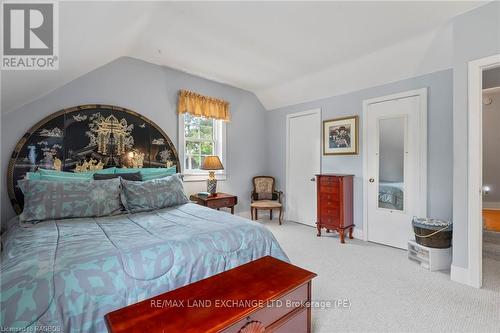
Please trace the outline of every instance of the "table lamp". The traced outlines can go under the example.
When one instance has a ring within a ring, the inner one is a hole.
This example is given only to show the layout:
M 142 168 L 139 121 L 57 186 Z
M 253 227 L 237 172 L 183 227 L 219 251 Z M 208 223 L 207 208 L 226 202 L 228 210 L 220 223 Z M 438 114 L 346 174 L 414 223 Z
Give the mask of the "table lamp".
M 213 196 L 216 192 L 217 181 L 215 177 L 215 170 L 223 170 L 224 168 L 218 156 L 206 156 L 203 161 L 201 168 L 203 170 L 209 170 L 209 176 L 207 180 L 207 192 L 209 192 Z

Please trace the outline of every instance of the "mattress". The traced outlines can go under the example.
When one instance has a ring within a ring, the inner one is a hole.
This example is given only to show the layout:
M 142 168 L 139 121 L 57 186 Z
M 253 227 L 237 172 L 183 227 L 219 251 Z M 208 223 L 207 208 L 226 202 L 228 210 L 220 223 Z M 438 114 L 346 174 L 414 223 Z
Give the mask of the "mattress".
M 36 326 L 42 326 L 52 330 L 68 332 L 107 332 L 104 320 L 105 313 L 188 284 L 238 266 L 267 255 L 286 261 L 287 257 L 270 231 L 258 223 L 232 215 L 189 203 L 181 206 L 137 214 L 127 214 L 101 218 L 88 218 L 45 221 L 27 228 L 15 223 L 3 237 L 1 296 L 1 326 L 5 328 L 34 330 Z

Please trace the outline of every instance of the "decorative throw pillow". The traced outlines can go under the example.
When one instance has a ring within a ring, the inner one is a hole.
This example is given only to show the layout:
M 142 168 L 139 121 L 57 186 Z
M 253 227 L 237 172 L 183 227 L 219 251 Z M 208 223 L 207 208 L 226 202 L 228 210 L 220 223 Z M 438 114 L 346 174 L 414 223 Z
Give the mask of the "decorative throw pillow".
M 31 180 L 40 180 L 41 178 L 41 174 L 38 172 L 27 172 L 25 178 Z
M 94 174 L 114 174 L 116 167 L 103 169 L 85 172 L 70 172 L 54 170 L 46 169 L 40 169 L 36 172 L 30 175 L 28 175 L 28 179 L 37 179 L 53 181 L 58 181 L 62 182 L 71 181 L 92 180 Z M 39 177 L 32 177 L 37 174 L 39 174 Z
M 120 193 L 120 179 L 111 179 L 109 180 L 97 181 L 91 180 L 62 182 L 58 181 L 32 180 L 19 180 L 18 184 L 24 195 L 24 209 L 19 219 L 23 222 L 35 222 L 50 219 L 57 219 L 83 217 L 96 217 L 109 215 L 120 212 L 121 208 Z
M 120 175 L 123 173 L 140 172 L 143 180 L 150 180 L 154 179 L 163 178 L 167 176 L 170 176 L 176 173 L 176 165 L 168 168 L 116 168 L 115 173 Z
M 151 210 L 174 206 L 187 203 L 189 201 L 184 191 L 183 185 L 180 174 L 176 174 L 162 178 L 138 182 L 129 181 L 122 179 L 122 197 L 125 208 L 130 212 L 138 212 Z
M 126 180 L 133 181 L 141 181 L 143 180 L 140 172 L 134 172 L 132 173 L 109 174 L 94 174 L 93 177 L 94 180 L 103 180 L 112 179 L 120 177 Z
M 79 173 L 60 171 L 44 169 L 40 169 L 36 172 L 40 175 L 39 180 L 66 182 L 69 181 L 75 181 L 92 180 L 93 173 Z M 33 175 L 30 175 L 29 179 L 34 179 Z

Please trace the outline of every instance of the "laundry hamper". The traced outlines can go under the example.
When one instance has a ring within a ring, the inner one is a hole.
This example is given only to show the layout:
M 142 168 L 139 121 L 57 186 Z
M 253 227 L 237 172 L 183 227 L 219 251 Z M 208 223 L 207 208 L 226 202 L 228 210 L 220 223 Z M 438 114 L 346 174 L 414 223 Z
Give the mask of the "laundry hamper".
M 453 227 L 452 222 L 443 220 L 427 218 L 422 218 L 414 217 L 412 223 L 415 235 L 415 239 L 418 244 L 432 248 L 447 248 L 451 247 L 452 243 L 452 231 Z

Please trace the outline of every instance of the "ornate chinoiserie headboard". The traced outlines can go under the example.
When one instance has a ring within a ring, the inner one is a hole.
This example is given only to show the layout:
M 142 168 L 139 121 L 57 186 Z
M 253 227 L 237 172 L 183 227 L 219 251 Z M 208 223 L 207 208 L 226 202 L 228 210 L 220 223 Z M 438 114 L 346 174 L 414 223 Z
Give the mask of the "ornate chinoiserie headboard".
M 17 185 L 17 181 L 25 177 L 26 173 L 41 168 L 76 172 L 111 167 L 177 167 L 177 172 L 181 171 L 177 152 L 169 137 L 160 127 L 150 120 L 135 112 L 124 108 L 108 105 L 89 104 L 73 107 L 61 110 L 46 117 L 33 126 L 18 142 L 12 154 L 9 162 L 7 183 L 9 196 L 16 213 L 21 213 L 23 204 L 23 195 Z

